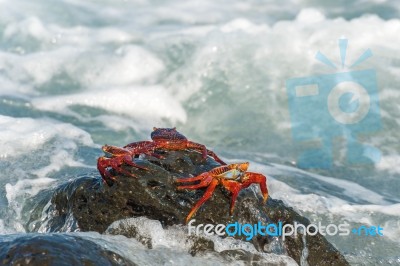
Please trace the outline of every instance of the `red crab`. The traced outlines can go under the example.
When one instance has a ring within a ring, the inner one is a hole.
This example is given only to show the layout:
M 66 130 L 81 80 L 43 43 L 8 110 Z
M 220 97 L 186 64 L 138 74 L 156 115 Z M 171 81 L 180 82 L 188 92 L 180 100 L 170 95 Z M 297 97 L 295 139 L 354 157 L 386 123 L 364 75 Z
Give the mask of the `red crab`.
M 183 135 L 176 130 L 176 128 L 158 128 L 154 127 L 151 136 L 152 141 L 140 141 L 131 143 L 123 147 L 124 148 L 108 145 L 104 145 L 102 149 L 106 155 L 98 159 L 97 167 L 102 177 L 106 182 L 110 179 L 113 179 L 107 170 L 108 166 L 118 172 L 133 176 L 135 176 L 129 172 L 124 170 L 120 167 L 125 163 L 137 168 L 146 170 L 146 168 L 136 164 L 132 159 L 137 155 L 144 154 L 160 158 L 164 158 L 161 156 L 153 152 L 157 149 L 177 150 L 194 149 L 202 152 L 203 159 L 207 159 L 207 154 L 213 158 L 222 165 L 226 164 L 213 152 L 209 150 L 203 145 L 190 141 Z
M 262 174 L 250 172 L 246 172 L 248 168 L 249 164 L 248 162 L 244 163 L 224 165 L 213 169 L 208 172 L 203 173 L 195 177 L 178 179 L 175 182 L 181 183 L 185 183 L 197 181 L 201 181 L 197 184 L 193 185 L 183 185 L 176 187 L 179 189 L 190 189 L 192 190 L 207 187 L 207 189 L 202 197 L 190 211 L 186 219 L 186 224 L 200 207 L 203 204 L 211 197 L 217 185 L 220 184 L 226 189 L 232 193 L 230 208 L 230 215 L 234 214 L 233 213 L 235 202 L 238 195 L 241 190 L 248 187 L 254 183 L 259 184 L 262 194 L 264 204 L 268 197 L 268 190 L 266 184 L 266 177 Z

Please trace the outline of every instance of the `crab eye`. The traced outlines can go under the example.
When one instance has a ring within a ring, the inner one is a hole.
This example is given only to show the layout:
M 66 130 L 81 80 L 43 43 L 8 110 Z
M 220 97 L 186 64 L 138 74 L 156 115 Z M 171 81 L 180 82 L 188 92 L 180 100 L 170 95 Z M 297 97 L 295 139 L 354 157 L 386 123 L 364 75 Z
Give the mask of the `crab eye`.
M 174 127 L 173 130 L 176 130 L 176 127 Z
M 158 129 L 155 127 L 153 127 L 153 131 L 156 131 Z

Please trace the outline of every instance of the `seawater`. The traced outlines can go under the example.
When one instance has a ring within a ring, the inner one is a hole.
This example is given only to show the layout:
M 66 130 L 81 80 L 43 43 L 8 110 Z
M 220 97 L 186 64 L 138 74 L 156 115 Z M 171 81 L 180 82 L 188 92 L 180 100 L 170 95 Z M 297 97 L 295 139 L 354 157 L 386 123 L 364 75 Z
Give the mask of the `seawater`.
M 267 174 L 270 195 L 287 203 L 313 222 L 336 223 L 347 222 L 357 225 L 382 225 L 385 237 L 366 238 L 333 236 L 327 238 L 353 263 L 400 263 L 400 154 L 400 111 L 398 103 L 400 96 L 400 19 L 400 5 L 395 1 L 326 1 L 312 6 L 309 1 L 206 1 L 82 1 L 69 0 L 56 2 L 43 0 L 32 2 L 16 0 L 0 0 L 0 234 L 25 234 L 23 207 L 27 198 L 80 174 L 96 172 L 96 158 L 101 155 L 100 147 L 104 144 L 122 145 L 134 141 L 148 139 L 152 127 L 176 127 L 190 139 L 205 144 L 229 161 L 251 161 L 250 170 Z M 332 69 L 323 65 L 313 57 L 320 50 L 335 63 L 341 64 L 336 40 L 345 36 L 349 41 L 347 60 L 352 63 L 368 47 L 375 55 L 358 67 L 376 70 L 381 111 L 382 131 L 361 137 L 382 152 L 382 160 L 375 165 L 357 166 L 345 164 L 345 140 L 337 139 L 334 149 L 334 168 L 326 170 L 308 170 L 295 167 L 299 151 L 292 142 L 290 117 L 285 82 L 288 78 L 332 73 Z M 176 245 L 166 242 L 161 245 L 158 256 L 168 261 Z M 129 240 L 123 240 L 120 249 L 129 257 L 129 247 L 139 248 Z M 100 236 L 87 233 L 87 237 L 117 245 L 110 236 Z M 182 260 L 192 259 L 183 255 Z

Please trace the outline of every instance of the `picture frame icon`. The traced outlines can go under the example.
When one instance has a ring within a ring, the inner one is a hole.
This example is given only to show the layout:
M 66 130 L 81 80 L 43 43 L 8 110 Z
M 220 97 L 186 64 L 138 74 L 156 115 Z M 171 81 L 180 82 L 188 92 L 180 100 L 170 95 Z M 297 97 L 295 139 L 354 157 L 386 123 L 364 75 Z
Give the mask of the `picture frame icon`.
M 358 136 L 372 133 L 381 130 L 380 112 L 376 73 L 374 69 L 364 69 L 307 77 L 292 78 L 286 81 L 286 87 L 287 91 L 293 139 L 299 147 L 311 142 L 313 146 L 302 149 L 297 161 L 297 165 L 302 168 L 330 168 L 333 162 L 332 139 L 339 137 L 344 138 L 347 142 L 346 158 L 347 164 L 366 164 L 379 162 L 381 155 L 379 150 L 371 146 L 358 141 Z M 370 56 L 371 52 L 367 50 L 358 61 L 360 63 Z M 317 53 L 317 59 L 329 65 L 326 58 Z M 343 47 L 343 42 L 347 48 L 347 40 L 339 39 L 339 47 Z M 345 55 L 341 58 L 344 67 Z M 340 54 L 343 55 L 343 48 Z

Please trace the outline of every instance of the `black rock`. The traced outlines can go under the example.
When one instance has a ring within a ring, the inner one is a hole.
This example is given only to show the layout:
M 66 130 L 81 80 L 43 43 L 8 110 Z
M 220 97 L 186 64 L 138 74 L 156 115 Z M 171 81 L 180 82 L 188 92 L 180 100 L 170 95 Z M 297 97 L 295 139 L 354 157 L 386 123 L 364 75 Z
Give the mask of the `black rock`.
M 150 219 L 157 220 L 165 227 L 184 223 L 186 216 L 197 201 L 202 197 L 205 189 L 193 191 L 186 190 L 178 191 L 175 182 L 176 178 L 195 176 L 220 165 L 211 158 L 204 161 L 199 153 L 194 151 L 162 151 L 163 160 L 150 157 L 143 159 L 135 159 L 135 163 L 147 167 L 147 171 L 125 165 L 125 170 L 129 171 L 138 178 L 122 175 L 116 176 L 114 181 L 109 180 L 110 186 L 104 184 L 99 177 L 82 177 L 66 183 L 57 188 L 51 196 L 51 204 L 47 204 L 49 199 L 44 192 L 39 199 L 32 199 L 35 203 L 27 225 L 27 229 L 31 231 L 46 231 L 53 232 L 73 230 L 105 232 L 108 227 L 115 221 L 132 217 L 146 217 Z M 213 196 L 199 209 L 194 217 L 196 224 L 227 224 L 237 222 L 244 224 L 256 224 L 260 221 L 263 225 L 271 223 L 293 224 L 297 222 L 307 226 L 310 222 L 281 201 L 269 198 L 266 204 L 262 203 L 261 194 L 256 184 L 246 189 L 242 190 L 237 200 L 233 216 L 229 215 L 230 194 L 222 187 L 217 187 Z M 258 251 L 289 255 L 298 263 L 302 260 L 307 260 L 309 265 L 349 265 L 344 257 L 320 234 L 313 236 L 299 234 L 297 237 L 287 237 L 283 242 L 280 237 L 260 236 L 254 237 L 251 241 Z M 198 244 L 201 249 L 207 249 L 207 245 Z M 239 239 L 245 240 L 246 236 L 235 236 Z
M 26 234 L 24 235 L 14 235 L 0 236 L 1 241 L 0 252 L 0 265 L 52 265 L 57 266 L 68 265 L 136 265 L 136 264 L 111 251 L 105 249 L 99 245 L 89 240 L 84 239 L 78 236 L 74 236 L 65 234 Z

